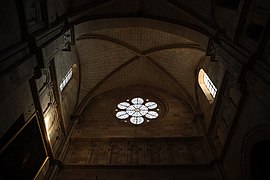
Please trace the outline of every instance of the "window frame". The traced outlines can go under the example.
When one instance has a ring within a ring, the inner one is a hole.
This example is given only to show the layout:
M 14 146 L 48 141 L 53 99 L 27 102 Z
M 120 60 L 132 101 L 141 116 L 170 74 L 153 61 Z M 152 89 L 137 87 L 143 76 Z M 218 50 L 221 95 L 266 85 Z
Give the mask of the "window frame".
M 198 76 L 198 82 L 202 90 L 210 104 L 212 104 L 216 96 L 218 90 L 217 88 L 212 81 L 205 71 L 202 69 L 200 69 Z

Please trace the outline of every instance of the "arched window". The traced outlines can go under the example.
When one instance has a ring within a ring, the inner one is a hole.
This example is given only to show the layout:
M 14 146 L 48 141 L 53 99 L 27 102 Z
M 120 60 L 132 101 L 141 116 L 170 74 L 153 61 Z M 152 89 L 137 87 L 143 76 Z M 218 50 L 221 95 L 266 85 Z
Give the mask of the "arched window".
M 198 82 L 201 88 L 208 100 L 210 104 L 213 102 L 217 92 L 217 89 L 209 77 L 205 72 L 203 69 L 200 69 L 198 76 Z
M 72 69 L 71 67 L 63 79 L 59 87 L 60 87 L 60 91 L 64 91 L 63 90 L 66 86 L 70 80 L 72 76 Z

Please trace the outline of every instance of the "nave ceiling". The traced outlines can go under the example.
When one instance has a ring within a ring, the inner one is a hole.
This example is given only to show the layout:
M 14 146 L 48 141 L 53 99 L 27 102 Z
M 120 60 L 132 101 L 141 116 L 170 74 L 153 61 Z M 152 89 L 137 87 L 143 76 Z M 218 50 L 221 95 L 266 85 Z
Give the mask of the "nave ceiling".
M 75 26 L 76 42 L 74 50 L 76 51 L 80 65 L 80 83 L 79 102 L 80 104 L 78 112 L 81 112 L 90 100 L 100 94 L 110 90 L 131 85 L 144 85 L 159 89 L 165 90 L 169 93 L 177 96 L 195 112 L 198 104 L 196 95 L 197 71 L 198 66 L 205 58 L 205 51 L 208 41 L 207 37 L 193 30 L 180 26 L 176 26 L 173 30 L 167 27 L 167 23 L 161 23 L 157 26 L 158 21 L 142 19 L 122 19 L 120 24 L 118 19 L 111 19 L 83 23 Z

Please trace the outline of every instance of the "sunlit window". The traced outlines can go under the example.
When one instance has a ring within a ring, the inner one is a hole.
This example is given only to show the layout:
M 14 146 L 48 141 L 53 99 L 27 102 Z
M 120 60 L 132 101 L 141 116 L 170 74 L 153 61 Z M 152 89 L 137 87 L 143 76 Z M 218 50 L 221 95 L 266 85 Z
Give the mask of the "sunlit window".
M 60 85 L 60 91 L 64 91 L 63 90 L 66 86 L 70 80 L 72 76 L 72 69 L 71 67 L 63 79 Z
M 205 72 L 203 69 L 200 69 L 198 77 L 198 80 L 199 84 L 205 95 L 209 101 L 211 104 L 216 96 L 217 90 L 217 89 L 214 84 L 209 77 Z
M 122 102 L 117 105 L 117 109 L 115 109 L 116 113 L 116 117 L 120 120 L 124 120 L 124 122 L 128 122 L 127 119 L 129 119 L 130 123 L 137 125 L 144 123 L 145 121 L 148 122 L 153 119 L 156 119 L 159 115 L 158 113 L 160 109 L 158 107 L 157 103 L 153 102 L 154 101 L 149 101 L 149 99 L 145 99 L 138 97 L 134 98 L 130 101 L 128 98 L 125 102 Z
M 204 83 L 209 91 L 213 98 L 215 98 L 217 90 L 217 89 L 206 73 L 204 73 Z

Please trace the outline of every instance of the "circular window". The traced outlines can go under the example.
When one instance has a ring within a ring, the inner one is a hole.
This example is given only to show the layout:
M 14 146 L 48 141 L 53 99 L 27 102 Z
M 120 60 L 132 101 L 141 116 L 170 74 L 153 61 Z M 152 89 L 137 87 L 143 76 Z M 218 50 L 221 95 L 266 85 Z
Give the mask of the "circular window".
M 130 123 L 137 125 L 144 123 L 145 121 L 149 122 L 151 120 L 158 118 L 160 109 L 158 108 L 158 104 L 155 102 L 148 99 L 144 99 L 140 97 L 136 97 L 136 98 L 131 99 L 131 102 L 128 98 L 125 102 L 120 102 L 115 110 L 116 112 L 115 116 L 120 120 L 124 120 L 126 122 L 129 120 Z

